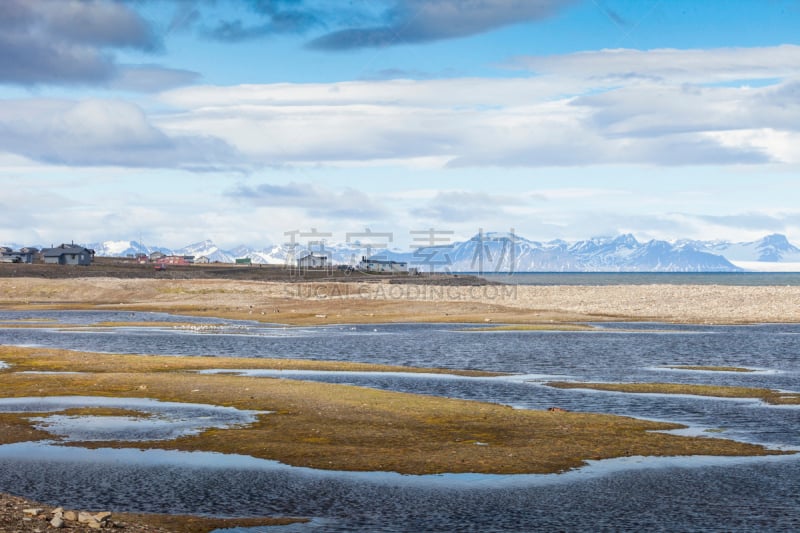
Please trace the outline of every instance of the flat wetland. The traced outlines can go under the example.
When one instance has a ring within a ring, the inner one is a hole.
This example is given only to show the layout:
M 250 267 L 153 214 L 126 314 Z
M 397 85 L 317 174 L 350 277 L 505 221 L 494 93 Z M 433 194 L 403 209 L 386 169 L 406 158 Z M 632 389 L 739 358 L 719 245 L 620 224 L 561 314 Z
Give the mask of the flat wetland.
M 438 374 L 490 379 L 504 375 L 496 372 L 335 361 L 227 357 L 186 357 L 100 353 L 33 347 L 0 346 L 2 398 L 77 396 L 151 399 L 167 402 L 216 405 L 261 413 L 253 424 L 205 430 L 169 440 L 137 441 L 64 441 L 67 446 L 201 451 L 244 455 L 322 470 L 394 472 L 417 475 L 448 473 L 543 474 L 563 472 L 586 465 L 586 461 L 632 456 L 753 456 L 791 453 L 764 446 L 721 438 L 683 436 L 664 432 L 683 425 L 600 413 L 516 409 L 494 403 L 397 392 L 341 384 L 255 377 L 232 373 L 241 369 Z M 351 279 L 258 280 L 252 268 L 247 275 L 231 269 L 233 279 L 173 279 L 148 273 L 149 277 L 78 277 L 81 269 L 72 269 L 74 277 L 43 275 L 25 278 L 23 265 L 12 276 L 0 277 L 0 308 L 11 310 L 47 309 L 149 311 L 296 326 L 346 324 L 425 322 L 482 324 L 471 333 L 571 331 L 593 335 L 591 324 L 615 321 L 713 324 L 800 323 L 800 287 L 684 286 L 501 286 L 433 280 Z M 687 394 L 731 398 L 756 398 L 772 404 L 800 404 L 798 393 L 755 388 L 681 383 L 580 383 L 551 381 L 545 385 L 562 388 L 586 388 L 629 393 Z M 88 325 L 22 320 L 3 323 L 4 328 L 62 328 L 88 330 L 108 328 L 203 328 L 201 323 L 122 320 Z M 54 439 L 53 435 L 35 424 L 29 412 L 0 412 L 0 444 Z M 102 417 L 147 416 L 133 409 L 65 409 L 61 415 Z M 744 373 L 750 369 L 734 366 L 672 365 L 673 370 Z M 172 531 L 192 530 L 190 517 L 162 517 L 162 527 Z

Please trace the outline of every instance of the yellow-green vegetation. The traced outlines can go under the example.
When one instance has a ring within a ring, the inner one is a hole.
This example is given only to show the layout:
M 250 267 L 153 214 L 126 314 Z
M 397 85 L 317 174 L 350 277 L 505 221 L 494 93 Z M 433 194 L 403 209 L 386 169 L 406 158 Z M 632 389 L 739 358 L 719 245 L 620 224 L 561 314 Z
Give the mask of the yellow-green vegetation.
M 161 528 L 165 531 L 180 533 L 207 533 L 221 529 L 246 528 L 257 528 L 261 526 L 283 526 L 295 523 L 307 523 L 309 519 L 293 518 L 217 518 L 198 516 L 119 513 L 113 513 L 114 520 L 125 523 L 142 523 L 154 527 Z
M 39 371 L 60 372 L 84 372 L 91 373 L 124 371 L 139 373 L 162 372 L 187 372 L 214 369 L 257 369 L 327 371 L 428 373 L 457 375 L 468 377 L 493 377 L 506 375 L 502 373 L 473 370 L 411 367 L 334 361 L 257 358 L 241 358 L 198 356 L 192 357 L 158 356 L 122 354 L 105 354 L 45 348 L 25 348 L 0 346 L 0 361 L 4 361 L 13 367 L 0 371 L 0 376 L 5 372 Z M 0 396 L 6 392 L 0 388 Z
M 3 329 L 52 329 L 73 328 L 76 326 L 73 324 L 65 324 L 54 322 L 47 323 L 4 323 L 2 326 Z
M 572 382 L 547 382 L 548 386 L 564 389 L 589 389 L 615 392 L 632 393 L 680 394 L 724 398 L 757 399 L 773 405 L 795 405 L 800 404 L 800 392 L 784 392 L 761 388 L 675 383 L 594 383 Z
M 479 327 L 464 329 L 461 331 L 470 332 L 488 332 L 511 331 L 590 331 L 596 329 L 593 326 L 580 324 L 558 323 L 543 323 L 539 324 L 513 324 L 490 326 Z
M 290 380 L 195 373 L 201 368 L 266 368 L 272 362 L 254 359 L 116 355 L 28 348 L 0 347 L 0 359 L 13 366 L 0 373 L 0 394 L 7 397 L 59 395 L 85 395 L 140 398 L 144 397 L 167 401 L 205 403 L 266 412 L 251 426 L 217 429 L 169 441 L 127 443 L 123 442 L 80 443 L 76 445 L 198 450 L 243 454 L 311 468 L 363 471 L 394 471 L 409 474 L 426 474 L 446 472 L 517 473 L 555 473 L 580 466 L 588 459 L 600 459 L 631 455 L 759 455 L 784 453 L 755 445 L 720 439 L 677 436 L 652 431 L 674 429 L 681 425 L 599 414 L 519 410 L 494 404 L 375 390 L 368 388 Z M 23 416 L 9 415 L 0 418 L 0 442 L 5 441 L 8 427 L 14 427 L 16 437 L 37 438 L 36 431 L 25 425 Z M 25 374 L 14 371 L 22 369 L 55 370 L 81 370 L 82 374 Z M 342 370 L 365 368 L 361 365 L 332 363 Z M 321 364 L 317 362 L 279 362 L 283 364 Z
M 698 371 L 721 372 L 728 372 L 749 373 L 756 371 L 752 369 L 743 367 L 727 366 L 714 366 L 692 365 L 675 365 L 673 366 L 668 366 L 669 369 Z
M 20 442 L 34 441 L 52 438 L 52 434 L 33 428 L 28 419 L 30 413 L 25 414 L 11 413 L 0 413 L 0 444 L 10 444 Z

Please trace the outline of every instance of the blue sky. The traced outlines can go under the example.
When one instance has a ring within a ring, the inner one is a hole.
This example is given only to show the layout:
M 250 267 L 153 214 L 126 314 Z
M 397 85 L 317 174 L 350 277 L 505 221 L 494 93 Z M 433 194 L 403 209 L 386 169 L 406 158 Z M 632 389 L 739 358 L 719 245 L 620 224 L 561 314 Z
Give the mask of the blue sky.
M 0 243 L 35 244 L 142 239 L 146 244 L 177 247 L 208 238 L 225 247 L 284 243 L 286 232 L 318 230 L 332 233 L 331 241 L 344 241 L 348 231 L 392 232 L 395 247 L 408 247 L 414 230 L 436 228 L 460 239 L 484 231 L 509 231 L 537 240 L 577 239 L 631 232 L 641 240 L 690 238 L 747 241 L 778 231 L 800 242 L 800 42 L 800 2 L 776 0 L 706 1 L 660 0 L 219 0 L 3 0 L 0 13 Z

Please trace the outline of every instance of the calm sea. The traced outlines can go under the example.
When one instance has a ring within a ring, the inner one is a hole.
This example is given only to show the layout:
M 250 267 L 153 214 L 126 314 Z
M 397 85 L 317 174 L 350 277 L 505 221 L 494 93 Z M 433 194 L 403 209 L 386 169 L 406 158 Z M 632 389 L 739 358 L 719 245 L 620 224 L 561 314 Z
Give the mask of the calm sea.
M 501 283 L 525 285 L 648 285 L 652 284 L 695 285 L 786 286 L 800 285 L 800 273 L 776 273 L 747 272 L 725 273 L 669 273 L 593 272 L 589 273 L 577 272 L 571 273 L 526 272 L 522 273 L 500 273 L 482 274 L 481 277 Z

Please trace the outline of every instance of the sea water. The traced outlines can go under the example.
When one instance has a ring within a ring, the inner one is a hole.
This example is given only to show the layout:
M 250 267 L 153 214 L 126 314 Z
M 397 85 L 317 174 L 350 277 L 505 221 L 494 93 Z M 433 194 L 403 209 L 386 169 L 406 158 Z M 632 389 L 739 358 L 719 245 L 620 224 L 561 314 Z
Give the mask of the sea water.
M 800 529 L 800 459 L 796 456 L 764 458 L 627 458 L 598 464 L 561 476 L 409 476 L 313 471 L 247 458 L 174 452 L 69 449 L 45 444 L 0 446 L 0 489 L 65 506 L 147 512 L 196 513 L 224 516 L 290 515 L 311 517 L 312 522 L 288 530 L 351 531 L 618 531 L 790 531 Z M 597 330 L 584 332 L 528 331 L 481 332 L 469 325 L 429 324 L 357 325 L 296 328 L 217 320 L 214 328 L 191 330 L 159 324 L 149 328 L 108 328 L 101 331 L 84 331 L 47 326 L 71 321 L 89 324 L 108 320 L 195 322 L 199 319 L 142 313 L 54 312 L 0 312 L 0 344 L 56 347 L 117 353 L 151 353 L 178 356 L 211 355 L 320 359 L 431 367 L 480 369 L 511 373 L 497 378 L 354 372 L 256 372 L 243 367 L 240 372 L 274 378 L 315 380 L 506 404 L 525 410 L 557 406 L 576 411 L 608 413 L 683 423 L 695 434 L 734 439 L 786 449 L 800 449 L 800 408 L 767 405 L 759 401 L 553 389 L 545 385 L 547 380 L 604 381 L 669 381 L 800 390 L 800 325 L 701 326 L 656 324 L 597 324 Z M 755 370 L 749 373 L 684 371 L 670 368 L 679 365 L 740 366 Z M 41 327 L 18 329 L 2 326 L 22 318 Z

